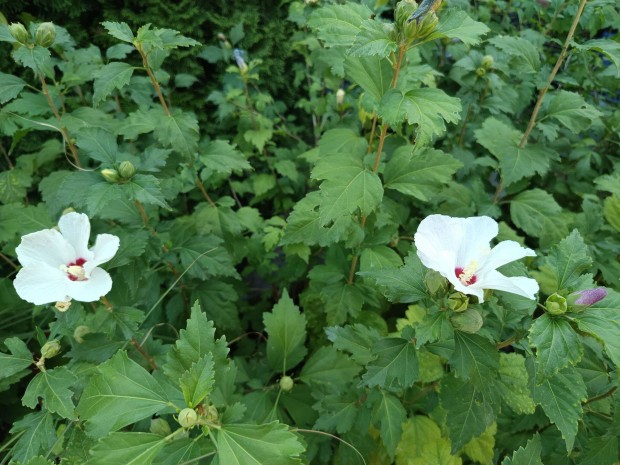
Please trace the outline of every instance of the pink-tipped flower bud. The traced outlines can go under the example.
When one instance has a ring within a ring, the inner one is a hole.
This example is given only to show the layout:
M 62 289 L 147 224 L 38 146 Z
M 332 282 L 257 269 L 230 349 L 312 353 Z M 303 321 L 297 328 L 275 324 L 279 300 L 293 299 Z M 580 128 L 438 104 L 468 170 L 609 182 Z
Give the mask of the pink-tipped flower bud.
M 581 312 L 586 308 L 604 299 L 608 294 L 607 288 L 602 287 L 598 287 L 596 288 L 578 291 L 569 295 L 567 299 L 569 310 L 575 312 Z

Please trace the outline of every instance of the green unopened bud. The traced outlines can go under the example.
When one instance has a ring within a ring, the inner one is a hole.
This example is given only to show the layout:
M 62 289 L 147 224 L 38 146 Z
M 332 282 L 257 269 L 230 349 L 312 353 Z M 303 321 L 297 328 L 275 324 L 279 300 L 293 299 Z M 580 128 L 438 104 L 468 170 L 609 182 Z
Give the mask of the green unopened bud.
M 155 418 L 151 420 L 150 428 L 149 429 L 151 433 L 156 434 L 162 436 L 169 436 L 172 432 L 170 426 L 167 421 L 162 418 Z
M 41 354 L 45 359 L 49 359 L 54 357 L 61 351 L 61 346 L 58 340 L 47 341 L 42 347 L 41 350 Z
M 136 172 L 136 168 L 135 167 L 131 162 L 127 161 L 124 161 L 119 164 L 118 172 L 122 178 L 127 179 L 131 179 L 129 178 L 133 177 Z
M 458 312 L 463 312 L 467 310 L 469 301 L 469 297 L 461 292 L 455 292 L 449 295 L 448 301 L 448 305 L 453 311 Z
M 206 408 L 205 417 L 206 422 L 213 424 L 217 423 L 219 419 L 219 415 L 217 409 L 214 405 L 210 405 Z
M 288 392 L 292 390 L 294 386 L 294 380 L 289 376 L 283 376 L 280 380 L 279 385 L 281 390 L 285 392 Z
M 11 34 L 19 43 L 23 44 L 27 44 L 30 39 L 30 35 L 24 25 L 20 23 L 11 23 L 8 27 Z
M 486 69 L 482 67 L 478 67 L 475 71 L 476 75 L 480 77 L 484 77 L 486 74 Z
M 80 344 L 84 342 L 84 336 L 90 333 L 91 333 L 91 329 L 88 326 L 82 325 L 76 327 L 73 334 L 73 338 Z
M 56 38 L 56 32 L 55 25 L 51 22 L 46 22 L 39 24 L 35 32 L 35 43 L 40 46 L 46 48 L 51 46 L 54 42 Z
M 450 319 L 451 322 L 454 329 L 464 332 L 469 333 L 475 333 L 479 331 L 483 324 L 483 319 L 481 314 L 476 310 L 472 308 L 468 308 L 466 311 L 459 313 L 453 314 Z
M 198 423 L 198 416 L 197 412 L 193 409 L 189 408 L 184 408 L 186 409 L 181 410 L 178 416 L 178 422 L 182 427 L 186 428 L 190 428 L 194 426 Z
M 560 315 L 566 313 L 568 307 L 566 299 L 562 296 L 556 293 L 555 293 L 548 297 L 545 303 L 545 309 L 549 314 L 554 315 Z
M 120 177 L 118 171 L 114 169 L 103 169 L 102 171 L 101 169 L 101 174 L 104 178 L 107 181 L 111 183 L 115 183 L 119 181 Z
M 345 98 L 346 93 L 344 90 L 344 89 L 339 88 L 336 93 L 336 102 L 338 106 L 342 105 L 344 101 L 344 96 Z
M 486 69 L 490 69 L 492 68 L 494 63 L 494 59 L 493 56 L 489 55 L 485 55 L 482 59 L 481 66 L 485 68 Z
M 400 30 L 405 26 L 409 18 L 415 11 L 418 7 L 416 2 L 411 0 L 404 0 L 397 3 L 395 10 L 395 17 L 396 23 L 399 27 Z
M 430 293 L 434 294 L 446 285 L 446 279 L 439 273 L 433 270 L 429 270 L 426 274 L 424 278 L 424 282 Z

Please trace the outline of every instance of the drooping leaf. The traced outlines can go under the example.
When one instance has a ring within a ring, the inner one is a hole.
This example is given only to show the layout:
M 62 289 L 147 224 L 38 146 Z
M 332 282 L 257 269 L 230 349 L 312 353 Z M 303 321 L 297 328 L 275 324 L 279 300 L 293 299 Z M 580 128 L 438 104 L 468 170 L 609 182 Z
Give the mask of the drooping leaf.
M 394 458 L 395 452 L 402 435 L 402 425 L 407 417 L 407 413 L 401 402 L 397 397 L 382 390 L 379 390 L 379 400 L 375 405 L 373 412 L 373 416 L 380 426 L 380 430 L 381 440 L 391 458 Z
M 0 379 L 9 377 L 19 373 L 23 375 L 27 374 L 26 370 L 33 362 L 33 355 L 23 341 L 16 337 L 4 339 L 3 343 L 9 349 L 10 354 L 0 352 Z
M 422 201 L 427 201 L 434 195 L 441 191 L 451 179 L 453 174 L 463 165 L 451 156 L 439 150 L 429 149 L 412 153 L 412 147 L 407 146 L 397 149 L 384 168 L 384 188 L 393 189 Z
M 81 419 L 86 420 L 87 433 L 95 437 L 99 437 L 157 413 L 168 407 L 168 400 L 164 395 L 164 390 L 160 383 L 142 367 L 135 362 L 129 359 L 126 352 L 120 351 L 111 359 L 99 366 L 97 374 L 92 376 L 83 393 L 76 410 Z
M 583 353 L 583 348 L 578 336 L 567 319 L 560 317 L 553 317 L 546 313 L 535 320 L 530 330 L 529 338 L 531 345 L 537 348 L 536 356 L 537 366 L 537 379 L 539 382 L 544 378 L 548 378 L 569 365 L 574 365 L 580 360 Z
M 152 464 L 155 457 L 163 448 L 168 442 L 161 436 L 156 434 L 137 432 L 123 432 L 119 433 L 112 433 L 105 437 L 101 438 L 98 442 L 92 449 L 92 458 L 87 461 L 85 465 L 109 465 L 114 464 L 135 465 L 148 465 Z
M 540 405 L 547 416 L 556 425 L 565 441 L 567 453 L 572 450 L 578 427 L 578 423 L 582 416 L 583 411 L 581 403 L 587 399 L 587 390 L 582 378 L 576 369 L 569 367 L 557 373 L 551 377 L 543 380 L 542 384 L 533 386 L 533 396 L 536 403 Z
M 288 430 L 287 426 L 276 422 L 261 425 L 245 424 L 226 425 L 214 431 L 215 442 L 219 464 L 254 465 L 293 465 L 301 463 L 300 455 L 305 449 L 296 436 Z
M 282 296 L 271 312 L 263 314 L 263 320 L 268 337 L 267 346 L 267 359 L 271 367 L 284 373 L 295 366 L 305 357 L 307 350 L 304 345 L 306 337 L 306 318 L 288 295 L 285 289 Z
M 23 405 L 32 408 L 37 407 L 40 397 L 43 401 L 43 407 L 50 412 L 59 414 L 62 418 L 75 419 L 74 406 L 72 399 L 73 393 L 69 388 L 77 381 L 77 377 L 66 367 L 58 367 L 53 369 L 40 372 L 30 381 L 22 398 Z
M 25 81 L 18 77 L 0 72 L 0 104 L 4 104 L 18 96 L 21 91 L 27 84 Z

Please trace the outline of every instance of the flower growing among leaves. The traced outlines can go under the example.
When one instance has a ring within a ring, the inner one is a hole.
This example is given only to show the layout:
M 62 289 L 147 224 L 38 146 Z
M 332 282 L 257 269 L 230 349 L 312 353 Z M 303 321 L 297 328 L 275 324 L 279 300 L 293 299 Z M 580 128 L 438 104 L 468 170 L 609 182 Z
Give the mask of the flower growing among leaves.
M 14 286 L 18 294 L 22 299 L 37 305 L 55 302 L 66 304 L 72 299 L 87 302 L 96 301 L 111 290 L 112 282 L 110 275 L 97 266 L 110 260 L 117 252 L 120 242 L 118 237 L 110 234 L 101 234 L 97 236 L 94 247 L 88 248 L 90 225 L 88 217 L 84 214 L 72 212 L 62 216 L 58 224 L 58 229 L 47 229 L 23 236 L 20 245 L 16 248 L 17 258 L 23 267 L 16 276 Z M 69 305 L 60 305 L 66 309 Z
M 498 233 L 498 224 L 490 217 L 455 218 L 443 215 L 431 215 L 424 219 L 420 224 L 414 238 L 418 256 L 425 266 L 437 271 L 451 282 L 457 291 L 477 296 L 480 303 L 484 302 L 484 289 L 493 289 L 513 293 L 532 299 L 540 287 L 534 279 L 523 277 L 507 277 L 495 270 L 500 266 L 527 256 L 535 256 L 535 251 L 524 247 L 514 241 L 502 241 L 491 250 L 489 243 Z

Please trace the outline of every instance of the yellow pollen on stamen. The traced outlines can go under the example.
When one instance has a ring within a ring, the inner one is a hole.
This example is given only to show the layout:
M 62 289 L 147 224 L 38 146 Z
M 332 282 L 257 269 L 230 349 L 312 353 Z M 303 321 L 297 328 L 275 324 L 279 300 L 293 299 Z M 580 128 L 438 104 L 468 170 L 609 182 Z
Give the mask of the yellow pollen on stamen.
M 463 284 L 468 285 L 475 274 L 478 268 L 478 263 L 476 260 L 472 260 L 463 270 L 461 274 L 457 277 Z
M 85 278 L 85 271 L 83 267 L 75 265 L 68 266 L 64 265 L 60 265 L 60 269 L 66 273 L 67 273 L 74 277 L 78 280 L 84 280 Z

